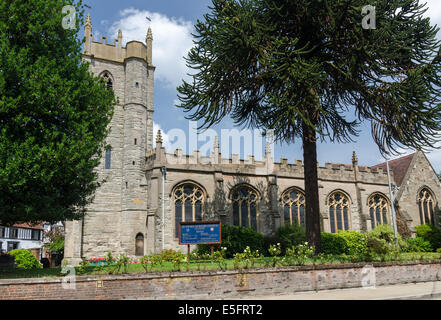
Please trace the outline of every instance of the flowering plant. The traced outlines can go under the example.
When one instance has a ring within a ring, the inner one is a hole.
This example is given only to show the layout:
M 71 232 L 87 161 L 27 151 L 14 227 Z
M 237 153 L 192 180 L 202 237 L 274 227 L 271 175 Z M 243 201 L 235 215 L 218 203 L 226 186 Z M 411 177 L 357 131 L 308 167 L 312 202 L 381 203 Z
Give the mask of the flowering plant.
M 275 244 L 277 245 L 270 245 L 269 249 L 268 250 L 269 253 L 272 257 L 270 261 L 272 267 L 276 267 L 277 263 L 279 263 L 280 259 L 279 255 L 281 254 L 281 247 L 280 243 Z
M 286 253 L 286 258 L 290 264 L 293 262 L 298 265 L 303 265 L 305 264 L 307 259 L 312 257 L 314 254 L 314 248 L 309 246 L 308 242 L 303 243 L 305 244 L 300 244 L 296 246 L 292 246 L 291 248 L 287 248 Z
M 240 267 L 241 263 L 243 263 L 243 267 L 246 269 L 250 267 L 253 267 L 257 259 L 262 257 L 258 250 L 252 251 L 251 250 L 249 246 L 248 246 L 244 249 L 244 253 L 236 253 L 233 257 L 233 264 L 235 269 L 241 268 Z
M 213 258 L 216 263 L 217 263 L 221 270 L 226 270 L 226 267 L 227 265 L 225 261 L 227 249 L 227 247 L 221 247 L 220 250 L 215 251 L 213 254 Z

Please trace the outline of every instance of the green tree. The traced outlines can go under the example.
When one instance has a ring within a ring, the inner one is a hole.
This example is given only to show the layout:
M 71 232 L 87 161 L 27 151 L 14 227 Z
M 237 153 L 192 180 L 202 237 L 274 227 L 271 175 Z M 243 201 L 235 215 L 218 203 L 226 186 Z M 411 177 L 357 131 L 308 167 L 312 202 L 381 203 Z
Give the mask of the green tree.
M 56 221 L 81 218 L 99 183 L 94 168 L 99 164 L 115 102 L 114 94 L 103 82 L 89 72 L 88 65 L 82 62 L 81 49 L 82 42 L 77 33 L 83 20 L 83 11 L 81 1 L 74 3 L 76 10 L 76 29 L 63 29 L 62 22 L 67 13 L 62 14 L 62 8 L 73 3 L 64 0 L 0 1 L 0 224 L 20 222 Z
M 363 120 L 370 122 L 373 138 L 383 154 L 394 153 L 399 145 L 421 149 L 433 147 L 439 137 L 434 135 L 441 129 L 440 78 L 440 45 L 436 38 L 437 28 L 430 25 L 430 19 L 422 17 L 425 7 L 416 0 L 315 0 L 213 0 L 210 12 L 204 15 L 204 21 L 198 20 L 195 26 L 195 45 L 188 54 L 187 65 L 193 69 L 192 80 L 178 87 L 181 108 L 194 120 L 203 120 L 201 127 L 208 127 L 219 122 L 227 115 L 231 116 L 236 124 L 273 130 L 277 140 L 290 143 L 300 138 L 303 146 L 306 205 L 306 230 L 308 242 L 319 252 L 321 247 L 316 144 L 318 139 L 325 141 L 350 142 L 358 133 L 357 125 Z M 366 15 L 362 13 L 363 7 L 370 3 L 375 5 L 376 29 L 364 29 L 362 23 Z

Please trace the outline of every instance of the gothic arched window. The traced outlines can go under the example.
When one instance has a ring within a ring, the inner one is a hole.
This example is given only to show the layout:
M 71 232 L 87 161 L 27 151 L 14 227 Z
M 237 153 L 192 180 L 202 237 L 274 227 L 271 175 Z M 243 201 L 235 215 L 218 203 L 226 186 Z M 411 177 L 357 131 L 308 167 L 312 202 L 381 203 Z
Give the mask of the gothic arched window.
M 103 78 L 105 82 L 107 87 L 109 90 L 113 90 L 113 82 L 111 77 L 109 73 L 108 72 L 104 72 L 102 75 Z
M 330 222 L 331 232 L 334 233 L 340 230 L 349 230 L 349 216 L 350 202 L 348 197 L 342 192 L 336 191 L 329 196 L 328 202 Z
M 283 213 L 283 224 L 292 224 L 296 223 L 300 225 L 305 226 L 305 196 L 303 192 L 295 188 L 291 188 L 284 192 L 281 199 L 282 203 Z
M 420 216 L 421 224 L 434 224 L 434 209 L 435 203 L 434 198 L 432 194 L 427 188 L 424 188 L 419 192 L 418 199 L 419 212 Z
M 234 189 L 231 194 L 231 198 L 233 207 L 233 225 L 241 226 L 251 228 L 257 231 L 257 223 L 258 217 L 257 206 L 257 202 L 259 198 L 258 193 L 253 189 L 247 186 L 239 186 Z
M 184 183 L 179 185 L 175 188 L 173 192 L 173 196 L 175 211 L 175 237 L 178 237 L 179 229 L 179 222 L 184 222 L 203 221 L 203 202 L 205 197 L 204 193 L 200 187 L 195 184 L 191 183 Z
M 381 224 L 388 224 L 389 208 L 389 202 L 387 198 L 380 194 L 377 193 L 370 196 L 368 200 L 369 211 L 371 222 L 372 229 Z

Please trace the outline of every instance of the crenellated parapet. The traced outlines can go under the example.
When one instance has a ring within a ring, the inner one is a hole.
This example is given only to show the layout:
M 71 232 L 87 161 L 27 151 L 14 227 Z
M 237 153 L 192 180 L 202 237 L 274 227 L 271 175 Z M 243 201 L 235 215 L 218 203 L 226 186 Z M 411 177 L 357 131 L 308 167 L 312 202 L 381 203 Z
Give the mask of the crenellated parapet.
M 253 155 L 248 155 L 245 159 L 241 159 L 238 154 L 232 154 L 231 157 L 224 158 L 219 150 L 218 142 L 216 138 L 212 151 L 209 156 L 205 156 L 201 155 L 199 150 L 194 150 L 192 154 L 184 154 L 183 149 L 177 149 L 172 153 L 167 153 L 165 149 L 162 145 L 162 140 L 158 141 L 156 148 L 150 153 L 146 155 L 146 170 L 155 167 L 160 167 L 165 166 L 171 169 L 177 169 L 210 172 L 214 171 L 228 173 L 240 172 L 243 174 L 251 174 L 255 176 L 274 176 L 290 178 L 290 177 L 301 178 L 304 174 L 304 166 L 302 160 L 297 160 L 293 163 L 289 163 L 287 158 L 281 158 L 279 163 L 274 161 L 268 148 L 262 160 L 256 160 Z M 364 166 L 358 166 L 358 160 L 352 164 L 345 164 L 326 162 L 324 166 L 320 166 L 317 162 L 319 180 L 326 181 L 340 181 L 381 184 L 387 184 L 387 173 L 381 169 Z M 160 131 L 158 135 L 160 138 Z
M 83 54 L 86 56 L 91 56 L 94 58 L 123 63 L 127 58 L 138 58 L 144 60 L 149 67 L 153 67 L 152 58 L 152 42 L 153 38 L 151 28 L 148 29 L 145 44 L 139 41 L 133 41 L 127 42 L 125 48 L 122 44 L 122 31 L 118 29 L 118 37 L 114 39 L 112 43 L 107 37 L 102 36 L 97 41 L 92 33 L 92 25 L 90 15 L 87 15 L 84 29 L 85 31 L 85 41 Z

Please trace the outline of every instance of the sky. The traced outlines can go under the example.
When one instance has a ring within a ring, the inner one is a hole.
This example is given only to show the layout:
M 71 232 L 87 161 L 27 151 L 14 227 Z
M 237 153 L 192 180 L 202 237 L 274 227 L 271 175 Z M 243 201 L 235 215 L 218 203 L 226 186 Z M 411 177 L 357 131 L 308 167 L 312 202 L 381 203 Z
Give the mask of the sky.
M 175 148 L 181 148 L 186 153 L 192 153 L 193 149 L 201 149 L 202 156 L 210 151 L 216 134 L 221 138 L 222 130 L 242 130 L 247 128 L 236 127 L 230 118 L 226 118 L 220 123 L 200 135 L 197 146 L 191 141 L 191 123 L 185 118 L 186 114 L 175 106 L 178 102 L 176 87 L 182 83 L 182 79 L 189 79 L 188 72 L 184 58 L 189 50 L 193 45 L 194 24 L 199 20 L 203 20 L 203 15 L 209 12 L 210 0 L 124 0 L 84 0 L 85 4 L 92 8 L 86 8 L 86 13 L 91 14 L 92 26 L 92 31 L 97 41 L 102 36 L 107 36 L 111 44 L 117 36 L 118 29 L 122 29 L 123 41 L 123 46 L 127 41 L 136 40 L 144 42 L 148 27 L 152 28 L 153 38 L 153 63 L 156 67 L 155 75 L 154 102 L 154 135 L 160 128 L 167 151 L 172 153 Z M 325 162 L 351 163 L 353 150 L 357 153 L 359 164 L 369 166 L 385 162 L 373 140 L 369 123 L 361 123 L 359 136 L 354 138 L 355 142 L 342 144 L 326 142 L 318 144 L 317 151 L 319 164 L 323 166 Z M 289 163 L 293 163 L 298 159 L 303 159 L 303 152 L 300 140 L 292 144 L 274 145 L 273 151 L 275 162 L 282 158 L 287 158 Z M 422 0 L 429 6 L 426 15 L 431 18 L 431 24 L 441 26 L 441 0 Z M 261 150 L 266 150 L 256 142 L 251 149 L 242 139 L 241 158 L 246 158 L 250 152 L 254 152 L 257 161 L 263 157 Z M 441 150 L 437 149 L 425 153 L 437 173 L 441 171 Z M 188 139 L 183 141 L 176 137 L 176 133 L 185 133 Z M 403 155 L 414 152 L 414 150 L 400 149 Z M 227 149 L 222 156 L 226 157 Z M 441 40 L 441 31 L 438 36 Z M 400 156 L 391 156 L 392 159 Z M 253 131 L 254 135 L 259 132 Z

